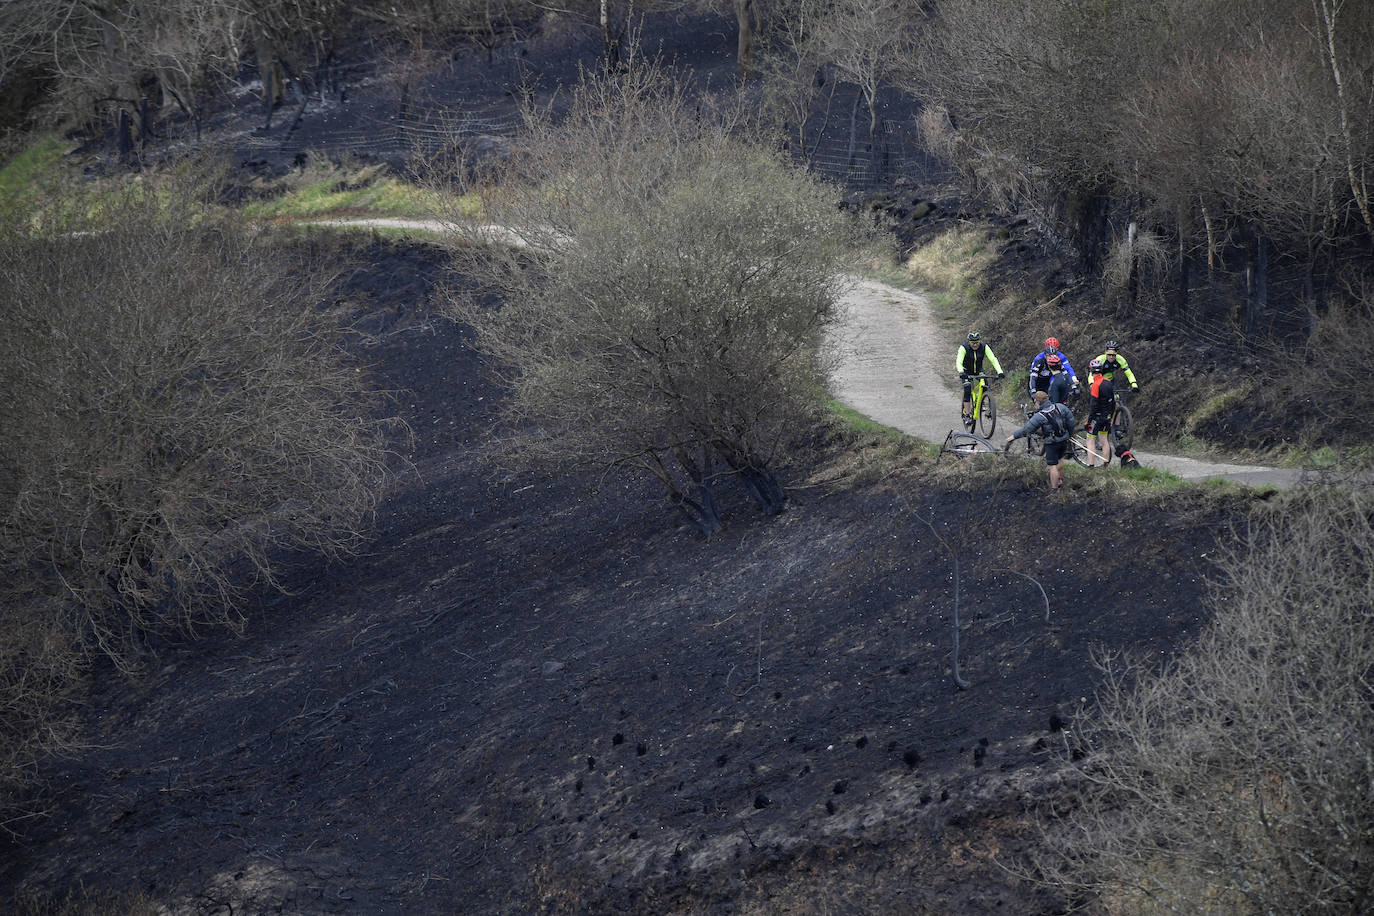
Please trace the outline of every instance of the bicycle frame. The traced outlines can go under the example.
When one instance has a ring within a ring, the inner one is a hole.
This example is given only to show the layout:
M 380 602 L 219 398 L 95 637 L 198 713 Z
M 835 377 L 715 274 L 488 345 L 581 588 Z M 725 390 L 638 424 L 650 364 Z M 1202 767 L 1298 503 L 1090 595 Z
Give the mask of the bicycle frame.
M 986 376 L 980 374 L 971 378 L 974 380 L 971 391 L 970 402 L 970 411 L 973 417 L 977 417 L 982 404 L 983 398 L 986 392 L 987 384 Z
M 989 375 L 980 373 L 969 377 L 971 382 L 969 400 L 970 407 L 969 412 L 963 419 L 965 429 L 970 433 L 981 427 L 981 431 L 984 436 L 990 436 L 994 432 L 996 424 L 996 402 L 988 388 Z

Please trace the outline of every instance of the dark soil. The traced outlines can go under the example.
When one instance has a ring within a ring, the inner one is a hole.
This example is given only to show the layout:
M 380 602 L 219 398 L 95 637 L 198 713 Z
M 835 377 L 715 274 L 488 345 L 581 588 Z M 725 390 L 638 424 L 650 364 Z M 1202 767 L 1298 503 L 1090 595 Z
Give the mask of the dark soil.
M 179 913 L 871 912 L 1056 914 L 1067 902 L 1016 875 L 1039 840 L 1032 812 L 1072 804 L 1061 747 L 1099 679 L 1091 660 L 1095 646 L 1162 658 L 1188 641 L 1203 623 L 1205 579 L 1227 524 L 1219 509 L 1098 504 L 1045 499 L 1042 485 L 934 473 L 919 461 L 873 484 L 808 484 L 811 466 L 787 468 L 789 511 L 766 519 L 736 493 L 722 534 L 702 541 L 648 481 L 496 473 L 486 435 L 500 401 L 460 327 L 438 317 L 426 302 L 442 266 L 434 250 L 374 244 L 349 283 L 373 336 L 359 345 L 417 435 L 409 469 L 385 500 L 368 553 L 345 564 L 302 561 L 289 574 L 290 595 L 264 596 L 248 609 L 246 636 L 165 643 L 137 680 L 103 668 L 90 689 L 84 754 L 49 767 L 42 799 L 52 812 L 0 850 L 0 899 L 85 887 L 145 895 Z M 305 151 L 335 146 L 394 116 L 395 88 L 377 80 L 256 130 L 258 111 L 226 112 L 208 126 L 242 135 L 244 172 L 281 173 Z M 499 110 L 529 48 L 517 48 L 454 85 L 486 113 Z M 951 680 L 953 565 L 943 540 L 960 551 L 963 692 Z M 682 49 L 701 74 L 728 74 L 733 33 Z M 542 49 L 571 74 L 585 49 Z M 380 139 L 362 155 L 404 155 Z M 831 442 L 817 458 L 839 459 L 846 445 Z
M 292 595 L 265 597 L 250 609 L 246 636 L 170 644 L 137 681 L 103 670 L 90 691 L 86 753 L 49 769 L 45 797 L 53 812 L 0 854 L 0 897 L 75 886 L 141 892 L 181 913 L 825 912 L 1054 913 L 1066 902 L 1013 873 L 1039 841 L 1029 815 L 1040 804 L 1072 804 L 1063 791 L 1062 737 L 1094 690 L 1093 646 L 1163 656 L 1188 641 L 1204 620 L 1204 585 L 1225 520 L 1210 512 L 1047 500 L 1041 488 L 971 476 L 962 489 L 916 464 L 875 484 L 797 487 L 785 514 L 768 520 L 737 500 L 720 535 L 704 541 L 673 516 L 663 496 L 645 482 L 494 474 L 484 434 L 501 395 L 485 380 L 464 329 L 437 317 L 425 302 L 440 265 L 433 250 L 375 244 L 350 282 L 377 336 L 363 351 L 385 385 L 407 391 L 399 405 L 417 435 L 412 468 L 387 497 L 368 553 L 340 566 L 305 562 L 291 572 Z M 924 519 L 962 553 L 962 692 L 951 684 L 952 563 Z M 1036 577 L 1049 594 L 1049 623 L 1035 585 L 1003 569 Z

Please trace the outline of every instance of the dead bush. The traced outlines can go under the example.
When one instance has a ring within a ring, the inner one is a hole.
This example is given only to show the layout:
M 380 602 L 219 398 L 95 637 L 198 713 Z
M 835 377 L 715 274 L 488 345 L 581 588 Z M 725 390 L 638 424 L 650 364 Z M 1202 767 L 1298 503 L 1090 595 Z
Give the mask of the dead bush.
M 1050 870 L 1057 880 L 1108 903 L 1114 912 L 1367 912 L 1374 889 L 1374 698 L 1374 619 L 1374 500 L 1365 492 L 1312 491 L 1294 494 L 1283 507 L 1259 515 L 1224 560 L 1225 578 L 1214 587 L 1215 619 L 1196 645 L 1158 671 L 1104 659 L 1107 681 L 1098 712 L 1077 738 L 1084 788 L 1081 807 L 1066 822 L 1048 825 L 1063 857 Z
M 0 369 L 6 396 L 0 406 L 0 542 L 3 546 L 3 599 L 12 607 L 47 607 L 57 598 L 75 609 L 82 629 L 119 660 L 140 630 L 238 622 L 235 607 L 249 588 L 274 581 L 281 551 L 308 550 L 336 556 L 360 546 L 387 473 L 390 433 L 366 377 L 342 350 L 343 316 L 320 304 L 333 268 L 305 262 L 228 218 L 214 218 L 184 188 L 147 181 L 127 191 L 53 210 L 41 232 L 15 222 L 0 228 L 0 301 L 5 303 Z
M 1133 295 L 1132 283 L 1149 294 L 1158 295 L 1163 286 L 1163 280 L 1169 269 L 1171 253 L 1158 234 L 1149 230 L 1132 228 L 1132 230 L 1112 244 L 1103 267 L 1103 284 L 1105 299 L 1116 299 Z
M 44 756 L 70 749 L 75 732 L 70 699 L 84 672 L 83 655 L 74 644 L 70 628 L 52 609 L 0 604 L 0 830 L 20 832 L 24 822 L 35 814 L 34 808 L 23 803 L 26 792 Z
M 638 65 L 614 75 L 587 78 L 573 93 L 567 114 L 558 120 L 532 109 L 517 151 L 480 185 L 487 223 L 465 223 L 454 235 L 453 255 L 475 286 L 455 291 L 453 313 L 475 327 L 478 347 L 498 360 L 512 396 L 505 409 L 512 428 L 522 429 L 522 454 L 556 467 L 643 471 L 654 475 L 693 524 L 709 535 L 721 524 L 713 487 L 723 478 L 738 478 L 766 511 L 779 511 L 784 497 L 776 472 L 790 440 L 813 425 L 826 378 L 821 332 L 833 318 L 842 284 L 841 258 L 857 238 L 854 223 L 837 208 L 835 193 L 797 170 L 776 151 L 747 139 L 737 110 L 688 97 L 676 73 Z
M 343 349 L 344 315 L 320 303 L 334 268 L 293 257 L 267 237 L 213 214 L 185 189 L 201 175 L 176 181 L 147 180 L 125 192 L 55 202 L 45 209 L 37 229 L 34 215 L 0 224 L 0 391 L 0 690 L 0 825 L 33 813 L 19 798 L 43 757 L 68 747 L 68 700 L 94 647 L 127 668 L 147 631 L 238 625 L 240 601 L 255 587 L 275 584 L 280 562 L 294 550 L 340 555 L 360 547 L 389 469 L 394 422 L 383 418 L 383 401 Z

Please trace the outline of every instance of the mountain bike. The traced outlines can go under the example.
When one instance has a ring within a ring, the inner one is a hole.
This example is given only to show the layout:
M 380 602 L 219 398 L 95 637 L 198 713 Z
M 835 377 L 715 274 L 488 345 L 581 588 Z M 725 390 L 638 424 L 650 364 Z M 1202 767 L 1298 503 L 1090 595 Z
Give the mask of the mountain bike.
M 984 438 L 990 438 L 995 430 L 996 420 L 996 404 L 992 393 L 986 389 L 989 376 L 980 373 L 969 377 L 972 381 L 969 412 L 962 415 L 962 421 L 965 429 L 970 433 L 977 432 Z
M 1132 431 L 1132 416 L 1122 397 L 1121 392 L 1116 392 L 1114 400 L 1114 408 L 1109 427 L 1111 443 L 1114 451 L 1118 452 L 1130 448 Z
M 1110 464 L 1111 458 L 1096 452 L 1095 443 L 1091 455 L 1089 451 L 1089 434 L 1079 427 L 1070 437 L 1067 451 L 1074 462 L 1085 468 L 1094 469 L 1106 468 Z M 1101 463 L 1092 463 L 1094 453 L 1096 456 L 1095 461 Z

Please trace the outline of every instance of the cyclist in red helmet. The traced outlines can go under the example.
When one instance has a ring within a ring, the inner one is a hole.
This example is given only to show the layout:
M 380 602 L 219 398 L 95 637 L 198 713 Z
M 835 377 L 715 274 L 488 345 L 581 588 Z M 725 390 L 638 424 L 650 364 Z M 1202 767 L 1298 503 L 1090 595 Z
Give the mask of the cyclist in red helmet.
M 1059 340 L 1051 335 L 1044 342 L 1044 349 L 1035 356 L 1030 364 L 1028 384 L 1028 396 L 1033 399 L 1035 391 L 1041 390 L 1049 392 L 1051 401 L 1064 404 L 1079 392 L 1079 381 L 1066 355 L 1059 350 Z M 1062 372 L 1063 383 L 1056 385 L 1050 384 Z

